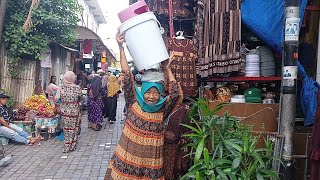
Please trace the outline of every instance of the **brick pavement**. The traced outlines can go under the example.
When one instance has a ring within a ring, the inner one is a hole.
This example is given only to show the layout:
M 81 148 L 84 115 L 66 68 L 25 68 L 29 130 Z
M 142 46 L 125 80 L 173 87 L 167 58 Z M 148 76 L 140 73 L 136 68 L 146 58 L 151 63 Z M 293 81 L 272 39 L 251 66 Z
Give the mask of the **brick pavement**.
M 82 125 L 82 131 L 78 141 L 78 143 L 76 151 L 69 154 L 62 153 L 63 142 L 55 139 L 51 139 L 47 141 L 42 141 L 42 146 L 29 146 L 17 144 L 10 144 L 4 147 L 6 154 L 13 156 L 12 162 L 7 167 L 0 167 L 0 180 L 29 180 L 62 179 L 87 179 L 91 180 L 103 179 L 110 159 L 115 149 L 117 143 L 120 137 L 123 124 L 124 114 L 123 116 L 124 98 L 122 93 L 118 101 L 117 118 L 117 123 L 113 124 L 107 124 L 105 129 L 98 132 L 91 130 L 87 128 L 87 120 L 86 115 L 83 116 Z

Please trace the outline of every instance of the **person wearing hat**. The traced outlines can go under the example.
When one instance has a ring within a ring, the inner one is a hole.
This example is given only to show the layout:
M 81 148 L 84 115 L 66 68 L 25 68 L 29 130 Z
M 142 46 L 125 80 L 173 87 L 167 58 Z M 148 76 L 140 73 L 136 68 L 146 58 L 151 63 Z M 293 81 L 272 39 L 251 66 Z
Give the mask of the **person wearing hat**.
M 97 73 L 100 77 L 104 77 L 102 76 L 106 73 L 101 69 L 100 68 L 97 72 Z
M 11 123 L 12 117 L 13 119 L 13 114 L 11 113 L 10 112 L 7 106 L 8 100 L 9 100 L 9 96 L 8 95 L 4 93 L 0 93 L 0 136 L 5 137 L 14 141 L 26 144 L 34 144 L 38 142 L 40 140 L 37 138 L 33 138 L 25 131 L 21 128 L 16 125 Z

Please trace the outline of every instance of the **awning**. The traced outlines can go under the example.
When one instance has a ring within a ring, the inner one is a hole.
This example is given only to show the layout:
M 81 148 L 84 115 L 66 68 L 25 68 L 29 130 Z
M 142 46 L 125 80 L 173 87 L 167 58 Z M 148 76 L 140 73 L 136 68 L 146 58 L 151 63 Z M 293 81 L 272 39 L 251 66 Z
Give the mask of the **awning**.
M 79 40 L 100 40 L 102 42 L 100 37 L 93 31 L 88 28 L 81 26 L 77 26 L 75 30 L 77 37 L 75 37 Z
M 97 43 L 101 48 L 106 50 L 107 54 L 107 57 L 111 57 L 107 59 L 112 62 L 116 62 L 116 59 L 113 54 L 104 44 L 100 37 L 94 32 L 88 28 L 81 26 L 77 26 L 75 30 L 77 38 L 77 40 L 91 40 Z

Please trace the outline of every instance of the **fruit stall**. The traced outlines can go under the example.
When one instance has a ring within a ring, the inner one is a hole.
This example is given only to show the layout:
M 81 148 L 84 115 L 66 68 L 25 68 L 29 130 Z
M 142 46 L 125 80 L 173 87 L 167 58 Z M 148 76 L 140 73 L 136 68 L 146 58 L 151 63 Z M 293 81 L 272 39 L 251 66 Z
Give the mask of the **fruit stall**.
M 27 131 L 32 133 L 33 136 L 38 136 L 42 139 L 45 140 L 54 135 L 56 131 L 59 127 L 59 121 L 60 123 L 59 117 L 55 110 L 55 106 L 51 105 L 48 99 L 43 95 L 33 95 L 26 100 L 20 108 L 16 111 L 16 115 L 13 123 L 14 123 L 23 128 Z

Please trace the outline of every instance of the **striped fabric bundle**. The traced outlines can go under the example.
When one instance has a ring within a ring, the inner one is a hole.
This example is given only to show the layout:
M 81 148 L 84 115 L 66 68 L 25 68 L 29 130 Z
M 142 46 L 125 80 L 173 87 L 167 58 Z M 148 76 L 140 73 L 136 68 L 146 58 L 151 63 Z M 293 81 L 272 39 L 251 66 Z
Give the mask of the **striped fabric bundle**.
M 241 67 L 240 49 L 241 43 L 241 10 L 240 12 L 241 0 L 198 0 L 198 10 L 197 23 L 198 25 L 196 35 L 199 40 L 199 47 L 200 69 L 202 77 L 215 76 L 220 74 L 224 74 L 239 71 Z

